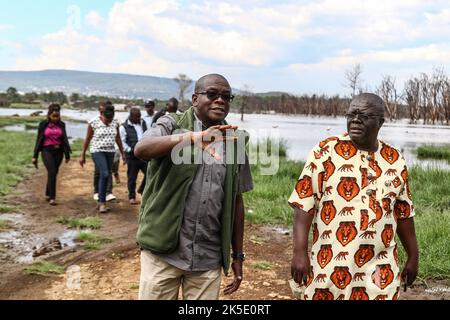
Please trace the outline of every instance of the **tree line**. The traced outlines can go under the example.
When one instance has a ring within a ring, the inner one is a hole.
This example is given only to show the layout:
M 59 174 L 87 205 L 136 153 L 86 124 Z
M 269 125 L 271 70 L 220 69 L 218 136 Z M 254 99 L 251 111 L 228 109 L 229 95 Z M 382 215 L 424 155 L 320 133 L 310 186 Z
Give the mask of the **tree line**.
M 67 95 L 63 92 L 32 92 L 20 94 L 16 88 L 11 87 L 6 90 L 6 92 L 0 93 L 0 107 L 9 107 L 15 104 L 34 105 L 38 105 L 40 106 L 52 103 L 57 103 L 63 106 L 69 106 L 78 109 L 94 109 L 98 108 L 100 102 L 108 100 L 115 104 L 123 104 L 132 106 L 135 105 L 143 105 L 144 103 L 143 99 L 128 99 L 113 97 L 90 95 L 90 96 L 74 93 Z
M 409 79 L 404 83 L 403 90 L 399 90 L 395 77 L 388 75 L 383 76 L 381 82 L 374 91 L 386 102 L 386 119 L 393 121 L 406 118 L 412 123 L 437 124 L 450 124 L 450 78 L 442 68 L 435 68 L 431 74 L 422 73 Z M 276 93 L 258 94 L 253 94 L 247 85 L 240 90 L 231 106 L 232 111 L 242 113 L 276 113 L 298 115 L 331 116 L 333 117 L 345 115 L 352 96 L 364 91 L 370 92 L 370 90 L 362 88 L 362 68 L 360 64 L 356 64 L 350 69 L 345 72 L 345 86 L 350 89 L 350 97 L 336 95 L 332 96 L 314 94 L 310 95 L 294 95 L 280 92 Z M 0 107 L 7 107 L 14 103 L 57 103 L 79 109 L 96 109 L 101 101 L 109 100 L 116 104 L 137 105 L 143 105 L 144 101 L 140 99 L 128 99 L 100 96 L 87 96 L 74 93 L 67 95 L 62 92 L 31 93 L 19 94 L 16 89 L 11 87 L 4 93 L 0 93 Z M 180 102 L 180 107 L 184 110 L 190 106 L 189 99 L 184 99 L 185 93 L 194 81 L 186 75 L 181 74 L 173 80 L 179 85 L 178 95 Z M 155 100 L 157 108 L 165 105 L 164 101 Z
M 409 79 L 404 83 L 403 90 L 398 89 L 395 77 L 388 75 L 383 76 L 381 82 L 374 91 L 383 99 L 386 105 L 385 117 L 389 120 L 409 119 L 410 123 L 437 124 L 450 125 L 450 78 L 442 68 L 435 68 L 431 74 L 422 73 Z M 235 110 L 242 113 L 265 113 L 269 112 L 300 115 L 337 116 L 345 115 L 352 97 L 359 93 L 372 91 L 363 88 L 362 73 L 362 68 L 360 64 L 355 64 L 353 68 L 345 73 L 345 86 L 350 89 L 350 97 L 319 95 L 315 94 L 297 96 L 284 93 L 272 94 L 253 94 L 246 86 L 236 98 L 234 105 Z

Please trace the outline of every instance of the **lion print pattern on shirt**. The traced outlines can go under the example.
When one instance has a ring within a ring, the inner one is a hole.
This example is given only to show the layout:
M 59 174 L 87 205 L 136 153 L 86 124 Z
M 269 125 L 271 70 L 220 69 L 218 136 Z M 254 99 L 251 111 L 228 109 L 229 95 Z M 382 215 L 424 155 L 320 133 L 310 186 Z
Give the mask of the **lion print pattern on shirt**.
M 397 246 L 395 239 L 398 220 L 414 217 L 414 211 L 405 160 L 397 149 L 380 140 L 378 150 L 373 152 L 361 151 L 352 142 L 349 136 L 346 134 L 325 139 L 312 149 L 289 200 L 291 206 L 313 216 L 312 229 L 311 270 L 305 289 L 305 299 L 322 300 L 353 300 L 398 299 L 400 282 L 400 270 Z

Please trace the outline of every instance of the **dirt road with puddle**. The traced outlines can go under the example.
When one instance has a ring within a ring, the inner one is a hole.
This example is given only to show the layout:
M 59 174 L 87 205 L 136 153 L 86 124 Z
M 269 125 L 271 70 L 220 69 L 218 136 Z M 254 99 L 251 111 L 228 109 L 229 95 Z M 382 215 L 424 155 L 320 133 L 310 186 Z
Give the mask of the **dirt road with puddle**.
M 127 199 L 125 166 L 120 168 L 121 184 L 114 186 L 114 193 L 118 199 L 110 204 L 112 209 L 110 213 L 100 216 L 103 226 L 95 232 L 101 236 L 109 238 L 111 242 L 103 244 L 99 250 L 85 250 L 74 239 L 79 232 L 57 222 L 61 218 L 80 218 L 97 215 L 92 197 L 93 189 L 92 184 L 93 166 L 90 162 L 83 170 L 75 161 L 62 165 L 58 183 L 57 206 L 51 208 L 43 197 L 46 178 L 45 168 L 41 168 L 20 183 L 14 193 L 0 199 L 1 202 L 17 208 L 14 212 L 0 214 L 0 219 L 11 221 L 8 229 L 0 230 L 0 299 L 137 299 L 140 268 L 139 253 L 135 240 L 137 225 L 138 207 L 129 205 Z M 296 299 L 289 285 L 290 263 L 292 249 L 291 230 L 277 226 L 263 226 L 246 223 L 245 248 L 248 257 L 244 265 L 244 278 L 240 290 L 231 296 L 221 296 L 221 299 L 248 299 L 253 300 Z M 445 280 L 418 281 L 411 289 L 401 295 L 401 299 L 450 299 L 450 280 Z M 55 275 L 28 275 L 23 270 L 29 263 L 45 260 L 67 267 L 65 274 Z M 222 286 L 232 281 L 232 277 L 224 278 Z

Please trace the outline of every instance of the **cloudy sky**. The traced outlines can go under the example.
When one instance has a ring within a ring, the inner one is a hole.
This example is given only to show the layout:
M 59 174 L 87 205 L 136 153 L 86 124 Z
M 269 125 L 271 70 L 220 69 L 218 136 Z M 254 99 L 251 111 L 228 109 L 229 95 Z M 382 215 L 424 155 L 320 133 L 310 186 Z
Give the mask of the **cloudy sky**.
M 307 93 L 348 94 L 344 74 L 356 63 L 362 64 L 364 85 L 369 90 L 375 89 L 383 75 L 394 75 L 401 89 L 406 79 L 421 72 L 430 72 L 435 67 L 443 67 L 448 73 L 450 68 L 450 0 L 318 0 L 278 1 L 252 0 L 243 1 L 109 0 L 94 1 L 54 0 L 0 0 L 0 70 L 23 70 L 68 69 L 105 72 L 116 72 L 171 77 L 183 72 L 194 79 L 204 74 L 213 72 L 225 74 L 234 88 L 250 87 L 254 91 L 286 91 L 297 94 Z

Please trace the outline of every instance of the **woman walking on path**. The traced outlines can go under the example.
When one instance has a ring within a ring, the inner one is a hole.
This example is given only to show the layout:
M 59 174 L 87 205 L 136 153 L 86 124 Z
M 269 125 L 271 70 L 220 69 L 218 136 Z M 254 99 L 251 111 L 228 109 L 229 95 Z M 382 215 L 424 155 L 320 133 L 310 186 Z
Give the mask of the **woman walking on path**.
M 48 178 L 46 188 L 46 199 L 50 205 L 56 205 L 56 181 L 59 169 L 59 168 L 65 155 L 66 163 L 70 162 L 70 156 L 71 150 L 65 128 L 65 123 L 61 121 L 60 112 L 61 107 L 57 104 L 51 104 L 48 109 L 47 119 L 40 123 L 38 129 L 38 134 L 34 150 L 32 162 L 37 167 L 38 158 L 39 152 L 42 152 L 42 160 L 48 172 Z
M 119 132 L 119 121 L 113 118 L 115 113 L 113 104 L 106 101 L 104 108 L 99 117 L 96 117 L 89 122 L 86 138 L 84 142 L 82 152 L 79 161 L 80 165 L 83 167 L 86 162 L 86 152 L 89 145 L 90 145 L 90 152 L 96 168 L 100 174 L 98 188 L 99 196 L 97 208 L 101 214 L 109 211 L 105 204 L 106 202 L 106 192 L 108 180 L 112 172 L 115 150 L 115 143 L 119 147 L 120 153 L 124 162 L 125 162 L 125 158 Z

